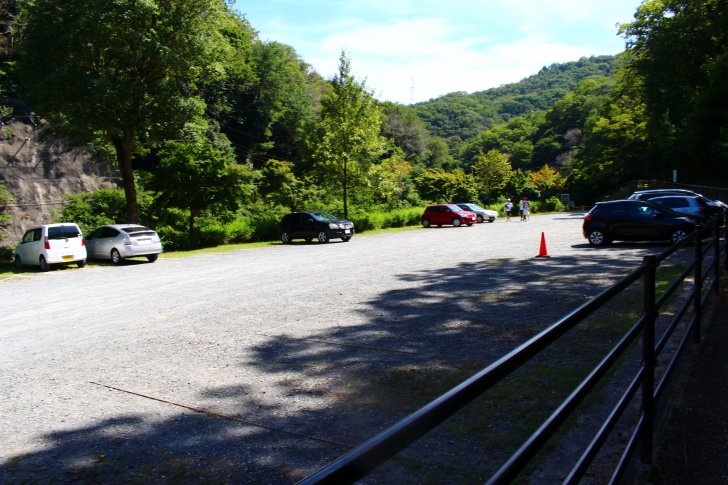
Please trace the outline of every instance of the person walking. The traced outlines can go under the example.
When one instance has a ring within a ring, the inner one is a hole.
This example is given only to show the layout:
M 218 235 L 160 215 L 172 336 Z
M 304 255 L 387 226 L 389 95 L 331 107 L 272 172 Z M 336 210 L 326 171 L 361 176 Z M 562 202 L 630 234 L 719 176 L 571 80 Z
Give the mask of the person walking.
M 522 197 L 519 202 L 519 207 L 520 219 L 521 221 L 525 220 L 524 217 L 524 209 L 525 199 L 526 198 Z
M 530 213 L 530 203 L 528 199 L 524 197 L 523 202 L 522 217 L 524 221 L 528 221 Z
M 506 223 L 510 221 L 511 211 L 513 208 L 513 203 L 512 203 L 510 198 L 508 198 L 505 204 Z

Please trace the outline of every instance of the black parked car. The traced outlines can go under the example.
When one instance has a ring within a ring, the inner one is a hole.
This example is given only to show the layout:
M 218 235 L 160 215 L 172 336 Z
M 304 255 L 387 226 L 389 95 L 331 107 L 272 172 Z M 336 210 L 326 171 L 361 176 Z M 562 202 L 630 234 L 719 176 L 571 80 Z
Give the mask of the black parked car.
M 295 212 L 284 216 L 279 225 L 279 230 L 281 241 L 286 244 L 291 242 L 294 239 L 304 239 L 309 243 L 313 238 L 317 238 L 320 243 L 326 243 L 333 238 L 339 238 L 348 243 L 354 235 L 354 226 L 352 222 L 345 220 L 339 219 L 329 213 L 321 212 Z
M 635 241 L 655 241 L 668 240 L 674 243 L 681 240 L 694 231 L 696 223 L 693 218 L 676 212 L 648 201 L 638 200 L 619 200 L 598 203 L 585 215 L 583 225 L 583 235 L 593 246 L 600 246 L 609 243 L 614 240 Z

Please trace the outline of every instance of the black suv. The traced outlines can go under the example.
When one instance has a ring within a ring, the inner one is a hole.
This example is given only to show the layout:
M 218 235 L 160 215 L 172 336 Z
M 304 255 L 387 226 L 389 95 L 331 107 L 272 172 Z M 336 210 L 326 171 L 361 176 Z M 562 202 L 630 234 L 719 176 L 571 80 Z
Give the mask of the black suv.
M 339 219 L 329 213 L 321 212 L 295 212 L 284 216 L 279 225 L 280 240 L 285 244 L 289 243 L 294 239 L 304 239 L 309 243 L 313 238 L 317 238 L 320 243 L 326 243 L 333 238 L 339 238 L 347 243 L 354 235 L 354 226 L 352 222 Z
M 593 246 L 601 246 L 615 240 L 638 241 L 652 241 L 669 240 L 675 243 L 683 239 L 695 229 L 695 221 L 689 217 L 648 201 L 638 200 L 619 200 L 598 203 L 585 215 L 583 225 L 583 234 Z

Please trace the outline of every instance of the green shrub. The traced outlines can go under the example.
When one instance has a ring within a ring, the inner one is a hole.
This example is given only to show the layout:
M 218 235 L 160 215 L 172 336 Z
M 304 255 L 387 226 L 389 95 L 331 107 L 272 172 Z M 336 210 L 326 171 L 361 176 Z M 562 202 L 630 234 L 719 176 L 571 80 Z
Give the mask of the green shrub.
M 565 210 L 564 206 L 558 197 L 553 196 L 543 201 L 539 201 L 538 206 L 539 212 L 559 212 Z
M 14 258 L 14 248 L 5 246 L 0 246 L 0 264 L 4 264 L 12 262 Z
M 187 249 L 191 248 L 187 230 L 167 225 L 161 225 L 155 228 L 155 230 L 159 235 L 165 250 L 168 251 Z
M 245 243 L 253 240 L 255 235 L 255 228 L 249 219 L 244 217 L 240 217 L 225 225 L 225 243 Z
M 423 208 L 416 207 L 414 208 L 400 209 L 389 211 L 374 211 L 352 215 L 350 219 L 354 224 L 356 231 L 360 233 L 369 230 L 376 230 L 394 227 L 405 227 L 419 224 Z

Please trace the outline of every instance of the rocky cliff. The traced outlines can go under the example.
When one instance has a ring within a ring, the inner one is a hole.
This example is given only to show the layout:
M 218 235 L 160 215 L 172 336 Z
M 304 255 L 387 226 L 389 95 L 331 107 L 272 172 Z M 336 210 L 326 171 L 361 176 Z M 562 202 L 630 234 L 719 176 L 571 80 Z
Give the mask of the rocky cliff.
M 102 188 L 116 187 L 120 179 L 117 171 L 105 162 L 96 161 L 90 148 L 70 148 L 65 140 L 45 136 L 41 138 L 39 131 L 28 114 L 6 120 L 0 125 L 0 180 L 15 198 L 10 204 L 10 211 L 13 219 L 8 230 L 9 237 L 0 243 L 0 245 L 14 246 L 22 235 L 25 229 L 36 224 L 54 222 L 60 213 L 67 195 L 89 192 Z

